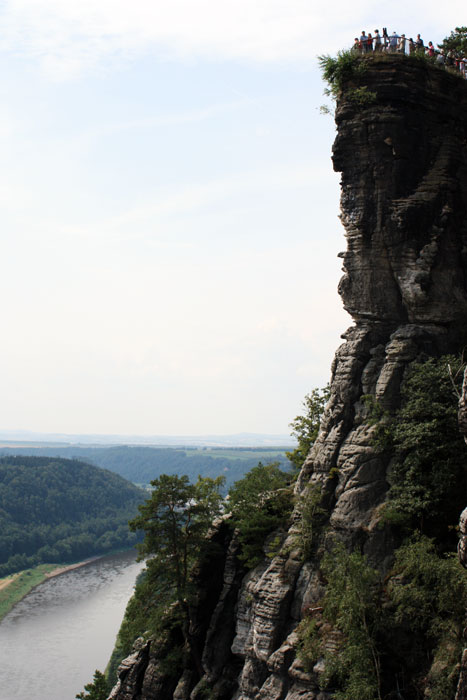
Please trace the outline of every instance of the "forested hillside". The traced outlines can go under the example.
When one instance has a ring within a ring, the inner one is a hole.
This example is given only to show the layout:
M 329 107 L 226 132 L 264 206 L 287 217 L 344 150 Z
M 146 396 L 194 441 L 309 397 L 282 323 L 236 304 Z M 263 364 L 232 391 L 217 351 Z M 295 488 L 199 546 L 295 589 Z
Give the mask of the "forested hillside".
M 144 498 L 144 492 L 117 475 L 82 462 L 57 458 L 16 456 L 0 458 L 0 576 L 47 562 L 67 562 L 135 544 L 135 535 L 128 530 L 128 520 L 136 514 L 138 505 Z
M 63 445 L 56 447 L 42 447 L 0 448 L 0 454 L 9 454 L 39 456 L 49 456 L 79 459 L 112 471 L 137 484 L 148 484 L 162 474 L 186 474 L 192 482 L 199 476 L 214 478 L 221 475 L 225 477 L 227 488 L 243 476 L 260 461 L 266 462 L 279 461 L 284 467 L 289 464 L 284 451 L 279 448 L 269 450 L 261 449 L 217 449 L 212 456 L 208 450 L 163 448 L 140 446 L 88 447 Z

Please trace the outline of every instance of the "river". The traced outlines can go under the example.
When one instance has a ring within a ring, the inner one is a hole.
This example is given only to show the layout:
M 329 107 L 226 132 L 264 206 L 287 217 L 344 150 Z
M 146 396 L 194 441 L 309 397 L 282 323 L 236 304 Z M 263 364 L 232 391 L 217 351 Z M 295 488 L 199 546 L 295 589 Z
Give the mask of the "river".
M 136 577 L 144 564 L 136 562 L 133 551 L 105 557 L 46 581 L 31 592 L 10 611 L 0 624 L 0 700 L 74 700 L 76 693 L 81 692 L 85 684 L 92 680 L 95 669 L 104 670 L 110 656 L 126 605 L 132 593 Z

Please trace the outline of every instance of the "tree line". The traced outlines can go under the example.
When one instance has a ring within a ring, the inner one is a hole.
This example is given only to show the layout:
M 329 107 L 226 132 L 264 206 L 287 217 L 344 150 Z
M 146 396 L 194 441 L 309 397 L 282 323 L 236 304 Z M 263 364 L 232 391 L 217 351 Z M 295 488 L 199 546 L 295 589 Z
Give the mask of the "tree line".
M 256 465 L 261 456 L 244 456 L 241 448 L 230 449 L 228 454 L 238 454 L 238 458 L 224 457 L 220 455 L 210 456 L 208 452 L 190 449 L 163 448 L 162 447 L 132 446 L 94 447 L 81 446 L 0 448 L 0 454 L 57 457 L 80 460 L 111 471 L 136 484 L 147 484 L 162 474 L 185 474 L 194 482 L 199 474 L 213 478 L 223 474 L 226 478 L 226 489 Z M 284 452 L 279 447 L 273 457 L 286 468 L 288 463 Z M 248 447 L 248 452 L 253 451 Z

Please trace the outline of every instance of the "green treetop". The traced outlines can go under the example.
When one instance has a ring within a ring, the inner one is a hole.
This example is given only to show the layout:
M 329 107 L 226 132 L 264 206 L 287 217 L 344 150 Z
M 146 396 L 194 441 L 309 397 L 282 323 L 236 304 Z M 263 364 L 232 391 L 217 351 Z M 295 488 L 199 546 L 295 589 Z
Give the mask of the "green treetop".
M 308 454 L 318 435 L 320 426 L 321 418 L 330 395 L 330 388 L 329 385 L 321 389 L 316 388 L 306 395 L 303 401 L 304 413 L 296 417 L 290 424 L 292 430 L 291 434 L 297 439 L 298 445 L 296 449 L 290 452 L 286 452 L 286 456 L 297 470 L 301 468 Z
M 215 479 L 199 477 L 195 484 L 191 484 L 187 476 L 169 476 L 164 474 L 150 484 L 155 487 L 149 500 L 139 506 L 140 515 L 130 522 L 130 529 L 135 530 L 143 530 L 145 534 L 144 541 L 138 546 L 140 559 L 149 557 L 148 567 L 158 580 L 160 592 L 164 589 L 168 599 L 184 604 L 187 597 L 189 576 L 192 564 L 199 558 L 206 543 L 206 536 L 213 519 L 220 514 L 222 498 L 219 492 L 224 480 L 222 476 Z
M 109 689 L 107 681 L 104 674 L 98 670 L 96 670 L 93 678 L 93 682 L 86 684 L 83 691 L 79 693 L 75 696 L 77 700 L 106 700 L 109 693 Z
M 444 49 L 445 53 L 451 50 L 458 56 L 467 56 L 467 27 L 456 27 L 455 31 L 451 31 L 451 34 L 444 39 L 442 43 L 438 45 L 440 48 Z
M 292 509 L 292 494 L 290 486 L 291 474 L 281 470 L 276 462 L 264 465 L 260 462 L 257 466 L 248 472 L 242 480 L 236 482 L 229 492 L 228 508 L 232 513 L 232 520 L 239 533 L 239 539 L 242 546 L 242 551 L 240 558 L 247 567 L 253 567 L 261 560 L 264 554 L 263 550 L 265 538 L 273 531 L 285 524 Z

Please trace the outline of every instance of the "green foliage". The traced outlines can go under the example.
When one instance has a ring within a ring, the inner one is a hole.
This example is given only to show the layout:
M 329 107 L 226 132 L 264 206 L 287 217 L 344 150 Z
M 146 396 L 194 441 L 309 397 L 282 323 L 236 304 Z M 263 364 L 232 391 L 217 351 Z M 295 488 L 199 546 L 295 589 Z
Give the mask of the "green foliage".
M 337 685 L 336 700 L 373 700 L 380 697 L 380 658 L 376 643 L 376 636 L 379 623 L 380 578 L 378 572 L 370 568 L 361 554 L 357 552 L 347 553 L 341 545 L 336 545 L 331 553 L 326 554 L 322 562 L 322 569 L 327 581 L 326 593 L 323 602 L 323 617 L 328 625 L 320 625 L 313 618 L 310 625 L 305 618 L 300 628 L 300 655 L 309 668 L 320 656 L 324 657 L 325 671 L 321 680 L 324 687 L 330 684 Z M 333 630 L 333 644 L 326 643 L 326 635 L 329 635 L 329 623 Z
M 193 590 L 192 575 L 194 565 L 199 563 L 214 547 L 207 535 L 214 519 L 221 513 L 222 501 L 220 490 L 223 484 L 223 477 L 214 479 L 198 477 L 196 484 L 190 483 L 187 476 L 176 476 L 162 475 L 151 483 L 154 489 L 149 499 L 139 507 L 140 514 L 130 522 L 131 529 L 145 531 L 144 541 L 138 546 L 140 558 L 147 558 L 145 576 L 137 584 L 134 596 L 129 603 L 118 637 L 118 641 L 114 657 L 124 650 L 128 651 L 136 636 L 155 636 L 159 641 L 162 633 L 170 638 L 164 653 L 160 658 L 165 659 L 163 672 L 169 675 L 177 673 L 185 648 L 191 656 L 200 673 L 201 665 L 197 648 L 193 645 L 190 630 L 192 626 L 191 607 Z
M 39 457 L 5 457 L 0 459 L 0 576 L 48 562 L 69 562 L 134 545 L 136 538 L 128 529 L 128 519 L 134 515 L 143 497 L 143 492 L 117 475 L 78 461 Z
M 390 422 L 391 417 L 389 413 L 383 409 L 381 405 L 372 394 L 365 394 L 360 397 L 360 399 L 367 409 L 367 415 L 366 420 L 370 425 L 377 426 L 377 430 L 375 435 L 373 438 L 373 444 L 382 450 L 386 449 L 391 443 L 391 438 L 387 431 L 387 423 Z
M 443 558 L 438 555 L 433 540 L 421 535 L 415 535 L 409 541 L 399 548 L 396 553 L 391 591 L 391 597 L 396 607 L 395 613 L 396 621 L 403 622 L 406 617 L 410 618 L 412 627 L 428 630 L 435 639 L 443 625 L 443 619 L 450 616 L 461 622 L 465 612 L 467 596 L 467 579 L 465 570 L 459 565 L 455 556 Z M 402 578 L 393 578 L 399 574 Z
M 105 676 L 98 670 L 96 670 L 92 682 L 84 686 L 84 691 L 79 693 L 75 697 L 79 700 L 106 700 L 110 691 Z
M 371 568 L 359 552 L 347 552 L 340 544 L 323 558 L 322 569 L 327 583 L 320 616 L 303 619 L 299 626 L 299 653 L 309 671 L 323 656 L 325 669 L 321 677 L 321 687 L 336 688 L 335 698 L 339 700 L 374 700 L 391 696 L 398 688 L 398 678 L 404 679 L 404 698 L 428 697 L 432 700 L 445 700 L 454 696 L 457 679 L 457 668 L 463 646 L 462 629 L 467 601 L 467 573 L 454 557 L 442 557 L 434 542 L 424 536 L 416 535 L 402 545 L 396 552 L 394 567 L 384 586 L 379 573 Z
M 443 48 L 446 54 L 449 50 L 453 50 L 457 56 L 462 57 L 467 55 L 467 27 L 456 27 L 454 32 L 452 30 L 450 35 L 444 39 L 442 43 L 438 45 L 440 49 Z
M 298 655 L 303 663 L 306 670 L 311 673 L 318 660 L 325 655 L 323 624 L 322 620 L 315 617 L 305 617 L 300 623 L 297 628 L 298 638 Z M 325 680 L 321 679 L 321 687 L 325 686 Z
M 167 598 L 164 589 L 160 590 L 160 580 L 153 572 L 151 568 L 146 568 L 138 576 L 134 593 L 127 605 L 114 648 L 106 672 L 110 685 L 114 685 L 117 679 L 117 671 L 121 661 L 133 651 L 135 640 L 141 636 L 144 640 L 153 639 L 158 640 L 158 655 L 159 667 L 164 674 L 171 677 L 177 677 L 182 667 L 184 641 L 181 629 L 183 625 L 183 612 L 178 605 L 167 605 Z M 168 640 L 168 644 L 161 644 L 161 640 Z
M 318 57 L 318 61 L 322 76 L 329 86 L 329 93 L 332 97 L 336 98 L 346 82 L 365 71 L 366 67 L 366 62 L 354 51 L 349 50 L 345 51 L 339 51 L 336 57 L 332 57 L 329 55 L 322 55 Z
M 296 537 L 297 543 L 303 554 L 305 560 L 311 556 L 312 550 L 312 546 L 317 535 L 320 531 L 323 523 L 328 514 L 326 510 L 322 505 L 322 490 L 320 484 L 310 484 L 301 496 L 297 505 L 297 509 L 300 515 L 296 528 L 297 532 Z
M 330 395 L 330 388 L 329 385 L 321 389 L 316 388 L 306 395 L 302 403 L 304 410 L 303 415 L 296 416 L 294 420 L 289 424 L 292 429 L 291 434 L 298 440 L 298 446 L 292 451 L 285 453 L 289 460 L 298 471 L 301 468 L 310 450 L 318 435 L 323 412 Z
M 367 86 L 363 86 L 355 88 L 349 88 L 346 92 L 346 97 L 351 101 L 355 103 L 360 106 L 366 106 L 375 102 L 377 97 L 376 93 L 374 91 L 370 91 Z
M 161 629 L 165 612 L 167 609 L 165 597 L 159 593 L 157 579 L 152 576 L 150 571 L 146 568 L 138 578 L 133 596 L 129 600 L 118 635 L 116 648 L 118 660 L 109 671 L 109 675 L 116 670 L 120 660 L 131 652 L 135 639 L 141 636 L 146 639 L 153 636 L 157 636 Z
M 227 508 L 232 514 L 232 522 L 239 532 L 239 537 L 242 547 L 240 558 L 247 567 L 252 568 L 264 557 L 263 547 L 266 536 L 286 523 L 292 509 L 292 491 L 290 485 L 290 474 L 281 470 L 276 462 L 264 465 L 260 463 L 230 489 Z
M 323 560 L 323 571 L 329 584 L 324 604 L 323 614 L 342 634 L 343 640 L 337 653 L 328 654 L 329 675 L 336 678 L 342 687 L 342 692 L 336 693 L 336 700 L 372 700 L 376 697 L 380 698 L 380 662 L 375 640 L 379 621 L 378 610 L 380 579 L 378 572 L 369 567 L 365 558 L 358 552 L 347 553 L 343 547 L 336 546 L 332 553 L 326 555 Z
M 393 453 L 394 457 L 389 475 L 390 487 L 385 515 L 388 520 L 411 529 L 416 527 L 427 534 L 435 535 L 457 524 L 459 514 L 465 504 L 466 471 L 465 466 L 465 444 L 458 431 L 457 416 L 457 397 L 449 372 L 449 366 L 460 387 L 462 362 L 453 356 L 446 356 L 437 360 L 432 358 L 422 362 L 415 362 L 409 369 L 402 388 L 402 406 L 392 421 L 384 422 L 377 438 L 382 446 Z
M 138 545 L 140 559 L 150 557 L 147 566 L 151 579 L 157 582 L 157 591 L 159 596 L 164 596 L 167 602 L 175 600 L 183 605 L 189 593 L 189 577 L 192 566 L 200 557 L 208 545 L 206 536 L 214 518 L 221 513 L 222 498 L 219 491 L 223 483 L 223 478 L 219 477 L 215 479 L 198 477 L 196 484 L 191 484 L 187 476 L 174 476 L 163 475 L 151 483 L 154 489 L 149 499 L 139 507 L 140 515 L 130 522 L 130 528 L 135 531 L 143 530 L 145 534 L 144 541 Z
M 323 80 L 330 86 L 325 91 L 334 101 L 345 88 L 345 97 L 357 105 L 362 107 L 367 106 L 375 102 L 377 97 L 376 93 L 369 90 L 367 86 L 350 86 L 351 82 L 357 80 L 365 72 L 372 61 L 382 61 L 393 60 L 394 54 L 370 53 L 363 56 L 357 51 L 353 49 L 339 51 L 336 57 L 325 54 L 317 57 Z M 437 46 L 444 49 L 446 54 L 451 49 L 459 57 L 467 55 L 467 27 L 458 27 Z M 407 60 L 421 61 L 444 70 L 444 66 L 437 63 L 435 57 L 431 57 L 422 50 L 413 52 L 410 56 L 404 57 L 399 55 L 398 59 L 407 58 Z M 324 114 L 330 114 L 329 106 L 324 105 L 320 107 L 320 112 Z M 458 76 L 463 77 L 456 69 L 453 73 Z
M 459 564 L 456 557 L 452 556 L 445 558 L 440 556 L 433 541 L 423 536 L 416 535 L 396 552 L 394 568 L 388 590 L 394 624 L 402 630 L 396 638 L 395 643 L 400 639 L 405 628 L 410 624 L 410 654 L 414 669 L 422 667 L 428 651 L 434 663 L 423 681 L 427 689 L 427 696 L 432 700 L 443 700 L 454 696 L 457 679 L 456 670 L 463 646 L 462 629 L 467 603 L 467 573 Z

